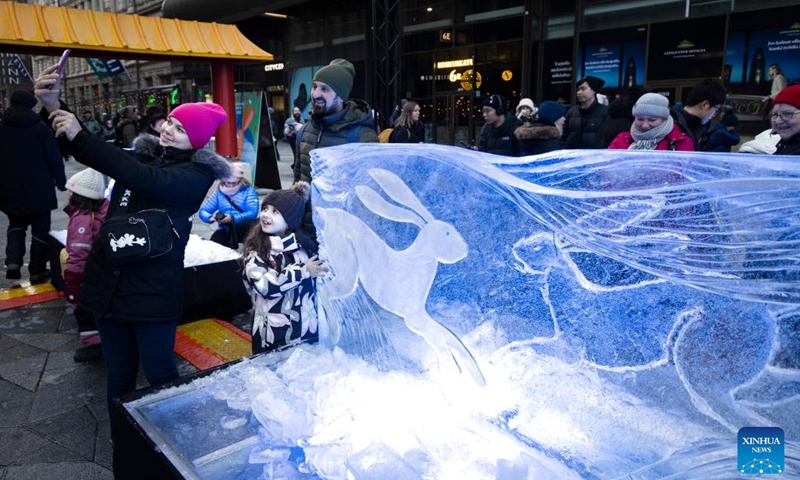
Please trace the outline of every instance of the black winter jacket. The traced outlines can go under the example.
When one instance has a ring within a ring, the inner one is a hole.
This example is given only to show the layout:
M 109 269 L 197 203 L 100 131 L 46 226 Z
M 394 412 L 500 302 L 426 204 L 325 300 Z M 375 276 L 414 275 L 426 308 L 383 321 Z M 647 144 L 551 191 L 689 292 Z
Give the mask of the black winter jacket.
M 515 134 L 520 144 L 520 156 L 535 155 L 561 149 L 563 148 L 560 139 L 561 133 L 555 125 L 549 125 L 537 122 L 532 124 L 526 122 L 515 130 Z
M 192 226 L 191 219 L 202 203 L 214 180 L 230 176 L 230 165 L 228 161 L 210 150 L 178 150 L 160 147 L 157 137 L 142 135 L 136 138 L 132 155 L 108 144 L 82 130 L 68 146 L 78 161 L 116 179 L 110 202 L 107 220 L 115 216 L 150 208 L 166 209 L 180 238 L 173 238 L 173 250 L 161 256 L 114 268 L 106 262 L 103 239 L 98 236 L 93 243 L 86 265 L 84 281 L 80 302 L 83 307 L 96 314 L 109 314 L 120 321 L 152 322 L 165 321 L 179 321 L 183 315 L 184 279 L 183 265 L 185 249 Z M 124 206 L 126 196 L 128 207 Z
M 800 155 L 800 134 L 796 134 L 785 141 L 782 140 L 778 142 L 776 151 L 773 155 Z
M 417 143 L 424 142 L 424 126 L 421 122 L 417 122 L 409 128 L 404 126 L 394 126 L 391 135 L 390 133 L 389 143 Z
M 480 134 L 479 147 L 480 151 L 493 154 L 505 156 L 520 156 L 520 148 L 518 140 L 514 133 L 515 129 L 522 124 L 518 119 L 510 114 L 506 114 L 504 122 L 498 128 L 491 124 L 485 124 Z
M 727 130 L 726 126 L 717 121 L 708 130 L 708 138 L 707 151 L 723 152 L 731 152 L 731 147 L 738 145 L 740 142 L 740 135 L 734 131 L 732 132 Z
M 670 113 L 674 121 L 685 135 L 691 139 L 694 144 L 695 151 L 707 150 L 707 126 L 702 123 L 701 119 L 685 110 L 681 107 L 671 107 Z
M 600 128 L 599 135 L 602 148 L 606 148 L 620 133 L 630 131 L 634 118 L 632 112 L 632 105 L 627 98 L 623 97 L 610 102 L 609 108 L 609 116 L 603 123 Z
M 66 183 L 65 170 L 62 156 L 52 130 L 30 109 L 23 106 L 12 106 L 3 112 L 2 122 L 0 122 L 0 196 L 0 211 L 17 215 L 39 214 L 48 212 L 58 207 L 55 187 L 64 192 Z
M 566 119 L 563 128 L 562 141 L 567 149 L 599 149 L 604 148 L 599 136 L 600 128 L 607 118 L 609 111 L 608 106 L 600 104 L 596 101 L 588 108 L 584 109 L 577 105 L 570 108 L 566 114 Z

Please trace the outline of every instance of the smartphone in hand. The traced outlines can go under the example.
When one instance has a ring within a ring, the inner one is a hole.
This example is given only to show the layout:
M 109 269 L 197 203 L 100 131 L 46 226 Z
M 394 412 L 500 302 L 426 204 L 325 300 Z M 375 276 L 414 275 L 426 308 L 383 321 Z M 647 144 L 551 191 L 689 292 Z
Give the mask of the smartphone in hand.
M 70 49 L 65 49 L 58 63 L 57 68 L 55 72 L 56 73 L 60 75 L 62 73 L 63 69 L 66 64 L 68 58 L 69 58 L 71 51 Z M 50 87 L 52 90 L 52 85 Z

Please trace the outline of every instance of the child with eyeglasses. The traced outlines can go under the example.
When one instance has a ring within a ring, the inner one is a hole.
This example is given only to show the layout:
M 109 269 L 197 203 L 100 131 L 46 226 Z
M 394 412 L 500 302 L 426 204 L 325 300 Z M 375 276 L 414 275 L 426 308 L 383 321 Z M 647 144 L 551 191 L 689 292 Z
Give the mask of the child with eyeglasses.
M 245 177 L 244 170 L 239 162 L 232 165 L 232 176 L 221 179 L 218 187 L 203 203 L 198 213 L 201 220 L 210 224 L 216 223 L 218 227 L 209 240 L 233 249 L 238 249 L 239 243 L 243 242 L 258 215 L 259 209 L 259 200 L 257 192 Z

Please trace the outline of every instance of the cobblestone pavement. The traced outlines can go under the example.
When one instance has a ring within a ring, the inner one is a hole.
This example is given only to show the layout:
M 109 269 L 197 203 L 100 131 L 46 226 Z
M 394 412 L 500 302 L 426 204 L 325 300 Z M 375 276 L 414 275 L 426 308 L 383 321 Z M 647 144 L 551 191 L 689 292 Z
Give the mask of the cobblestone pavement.
M 35 480 L 42 479 L 79 480 L 112 479 L 108 416 L 106 405 L 104 365 L 102 361 L 79 364 L 74 362 L 72 356 L 79 344 L 77 325 L 70 307 L 64 299 L 57 300 L 0 311 L 0 480 Z M 278 146 L 283 161 L 278 164 L 284 189 L 291 184 L 290 160 L 291 152 L 288 145 L 282 142 Z M 67 216 L 59 209 L 52 214 L 52 230 L 66 230 Z M 0 214 L 0 252 L 5 253 L 7 218 Z M 192 232 L 207 239 L 213 231 L 197 219 Z M 196 368 L 176 355 L 181 375 L 197 372 Z M 233 324 L 246 328 L 250 312 L 231 318 Z M 67 177 L 84 168 L 74 160 L 66 163 Z M 0 289 L 8 289 L 20 281 L 6 281 L 4 272 L 0 277 Z M 66 196 L 59 193 L 59 205 L 66 205 Z M 139 387 L 147 387 L 147 382 L 140 376 Z M 27 269 L 23 268 L 23 283 L 27 277 Z

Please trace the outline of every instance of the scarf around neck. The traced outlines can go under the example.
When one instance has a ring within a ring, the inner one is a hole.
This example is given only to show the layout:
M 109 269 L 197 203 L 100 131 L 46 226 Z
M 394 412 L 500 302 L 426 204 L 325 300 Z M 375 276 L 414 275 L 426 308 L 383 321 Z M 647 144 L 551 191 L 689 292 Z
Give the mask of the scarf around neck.
M 635 127 L 635 123 L 631 125 L 631 135 L 634 141 L 628 148 L 632 150 L 654 150 L 659 142 L 671 132 L 675 123 L 670 115 L 660 125 L 645 132 L 640 131 Z

